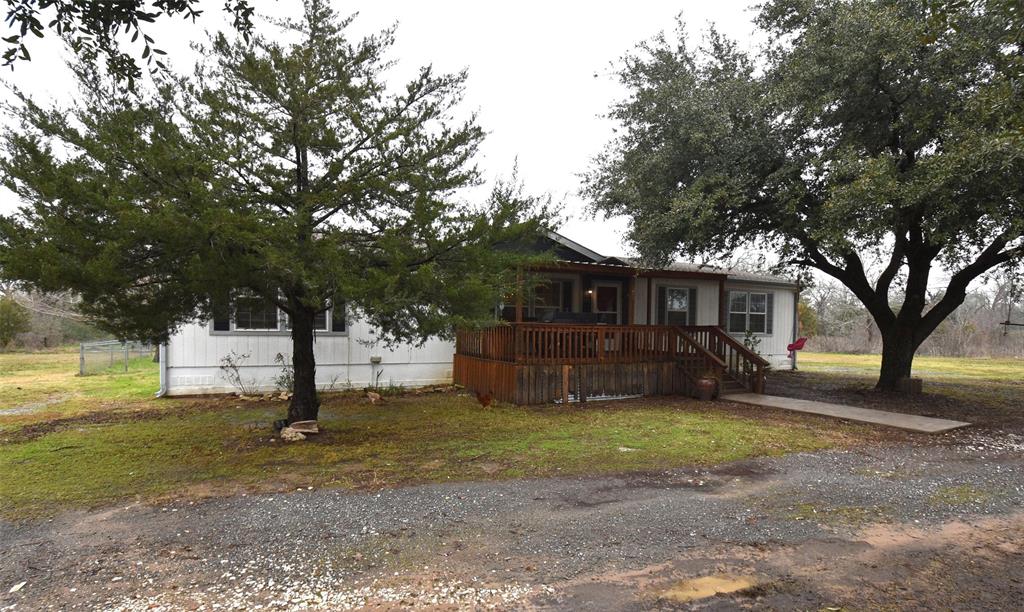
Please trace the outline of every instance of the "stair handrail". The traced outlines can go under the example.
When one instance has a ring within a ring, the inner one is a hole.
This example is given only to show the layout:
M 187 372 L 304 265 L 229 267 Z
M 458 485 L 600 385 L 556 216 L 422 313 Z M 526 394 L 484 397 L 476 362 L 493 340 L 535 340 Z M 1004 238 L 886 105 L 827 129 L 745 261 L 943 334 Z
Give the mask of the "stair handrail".
M 735 350 L 736 354 L 744 361 L 744 365 L 750 364 L 750 373 L 744 367 L 742 371 L 734 373 L 749 390 L 755 393 L 764 393 L 766 379 L 765 370 L 771 363 L 744 344 L 733 338 L 718 326 L 710 329 L 710 334 Z M 732 372 L 726 367 L 726 371 Z
M 687 346 L 695 350 L 695 352 L 703 358 L 705 372 L 709 370 L 713 372 L 720 386 L 726 369 L 726 363 L 721 358 L 683 330 L 684 329 L 675 326 L 674 331 L 677 341 L 680 340 Z M 683 372 L 691 381 L 696 382 L 703 374 L 694 374 L 685 368 L 683 368 Z
M 696 349 L 700 353 L 717 365 L 724 368 L 726 364 L 719 356 L 703 345 L 681 328 L 677 327 L 675 329 L 676 334 L 688 345 Z
M 715 326 L 710 328 L 711 333 L 740 352 L 749 360 L 762 367 L 770 365 L 770 362 L 765 359 L 741 342 L 738 341 L 719 327 Z

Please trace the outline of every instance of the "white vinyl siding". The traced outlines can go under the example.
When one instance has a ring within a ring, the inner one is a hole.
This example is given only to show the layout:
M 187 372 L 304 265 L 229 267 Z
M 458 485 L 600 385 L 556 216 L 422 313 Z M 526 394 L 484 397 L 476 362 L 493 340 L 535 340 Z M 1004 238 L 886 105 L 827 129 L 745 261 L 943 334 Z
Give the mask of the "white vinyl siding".
M 416 386 L 451 382 L 454 343 L 431 338 L 422 347 L 402 344 L 391 347 L 373 343 L 379 340 L 378 334 L 365 321 L 348 320 L 345 333 L 316 333 L 314 345 L 317 385 L 323 388 L 331 386 L 336 390 L 365 387 L 374 383 Z M 242 361 L 242 375 L 247 380 L 255 380 L 261 391 L 274 389 L 274 377 L 281 373 L 281 364 L 274 362 L 278 352 L 290 360 L 293 352 L 292 339 L 287 332 L 211 332 L 210 325 L 197 322 L 183 327 L 171 337 L 166 352 L 168 391 L 170 395 L 235 392 L 220 369 L 222 359 L 230 353 L 249 356 Z M 375 357 L 382 358 L 378 365 L 370 361 Z
M 715 280 L 692 279 L 648 278 L 637 278 L 633 303 L 635 324 L 664 324 L 664 291 L 671 287 L 691 290 L 687 306 L 689 310 L 688 325 L 719 325 L 719 283 Z

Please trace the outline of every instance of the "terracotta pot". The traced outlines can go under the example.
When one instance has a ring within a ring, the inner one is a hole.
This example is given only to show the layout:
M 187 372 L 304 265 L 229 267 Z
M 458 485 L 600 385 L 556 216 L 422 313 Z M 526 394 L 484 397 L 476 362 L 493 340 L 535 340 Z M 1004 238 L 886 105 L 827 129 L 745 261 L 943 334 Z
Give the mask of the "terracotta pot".
M 702 401 L 710 401 L 716 397 L 718 384 L 716 379 L 710 378 L 702 378 L 697 381 L 698 398 Z

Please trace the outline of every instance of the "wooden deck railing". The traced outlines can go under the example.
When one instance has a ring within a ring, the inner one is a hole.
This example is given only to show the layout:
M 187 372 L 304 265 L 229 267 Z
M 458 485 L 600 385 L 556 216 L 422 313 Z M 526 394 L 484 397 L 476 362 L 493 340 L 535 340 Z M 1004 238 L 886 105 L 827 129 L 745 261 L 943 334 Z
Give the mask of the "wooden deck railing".
M 456 340 L 456 350 L 458 354 L 493 360 L 525 364 L 587 363 L 665 361 L 679 357 L 679 328 L 668 326 L 570 325 L 537 323 L 502 325 L 478 330 L 458 332 Z
M 727 376 L 736 380 L 752 391 L 763 392 L 765 370 L 768 362 L 716 326 L 572 325 L 549 323 L 519 323 L 500 325 L 484 329 L 459 331 L 456 338 L 456 354 L 498 362 L 523 365 L 600 364 L 674 361 L 683 366 L 684 374 L 692 380 L 710 374 L 722 379 Z
M 726 372 L 726 363 L 706 347 L 702 345 L 695 338 L 676 327 L 676 353 L 681 363 L 687 365 L 683 369 L 684 375 L 694 383 L 701 377 L 710 376 L 721 381 Z
M 682 329 L 700 344 L 706 347 L 724 362 L 726 373 L 752 391 L 756 393 L 763 393 L 765 385 L 765 370 L 770 363 L 717 326 L 690 326 Z

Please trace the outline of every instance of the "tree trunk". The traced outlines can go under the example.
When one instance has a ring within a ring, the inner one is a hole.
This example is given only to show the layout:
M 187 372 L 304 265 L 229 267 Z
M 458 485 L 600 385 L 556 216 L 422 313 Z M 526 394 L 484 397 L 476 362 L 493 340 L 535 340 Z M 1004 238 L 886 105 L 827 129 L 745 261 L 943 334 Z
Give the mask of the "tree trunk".
M 879 378 L 876 384 L 876 389 L 886 391 L 899 391 L 899 381 L 904 378 L 910 377 L 912 368 L 913 359 L 919 344 L 914 340 L 915 334 L 914 329 L 894 324 L 891 328 L 882 332 L 882 358 Z
M 314 338 L 314 313 L 311 309 L 293 304 L 292 309 L 293 371 L 293 393 L 288 411 L 288 423 L 306 420 L 316 420 L 320 403 L 315 382 L 315 359 L 313 350 Z

